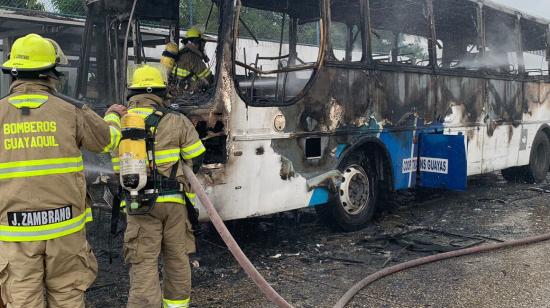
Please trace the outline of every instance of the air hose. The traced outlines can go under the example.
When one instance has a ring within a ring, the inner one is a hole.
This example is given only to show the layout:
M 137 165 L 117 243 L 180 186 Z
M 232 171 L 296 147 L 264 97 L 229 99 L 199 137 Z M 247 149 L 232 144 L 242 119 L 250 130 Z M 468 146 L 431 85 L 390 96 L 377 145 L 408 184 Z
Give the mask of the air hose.
M 342 308 L 346 306 L 359 291 L 371 284 L 383 278 L 402 271 L 430 263 L 462 256 L 482 253 L 505 248 L 528 245 L 550 240 L 550 233 L 521 239 L 499 243 L 482 245 L 424 257 L 398 264 L 381 270 L 368 276 L 356 284 L 343 295 L 333 308 Z M 196 193 L 203 206 L 206 210 L 214 226 L 237 261 L 262 292 L 275 304 L 279 307 L 293 307 L 275 291 L 256 269 L 240 248 L 226 227 L 221 218 L 207 196 L 203 188 L 193 172 L 187 165 L 182 164 L 185 175 L 189 182 L 193 191 Z

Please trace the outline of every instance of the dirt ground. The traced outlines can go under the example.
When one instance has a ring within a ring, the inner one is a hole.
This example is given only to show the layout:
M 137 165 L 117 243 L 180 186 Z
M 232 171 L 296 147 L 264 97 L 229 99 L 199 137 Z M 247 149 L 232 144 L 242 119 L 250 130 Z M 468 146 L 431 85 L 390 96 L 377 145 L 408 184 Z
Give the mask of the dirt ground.
M 546 184 L 533 185 L 507 183 L 499 175 L 491 174 L 470 179 L 468 192 L 431 191 L 398 193 L 382 205 L 384 209 L 367 229 L 352 233 L 340 233 L 332 231 L 318 222 L 314 210 L 308 209 L 260 219 L 252 219 L 229 223 L 230 227 L 244 251 L 274 288 L 296 307 L 331 307 L 344 292 L 356 282 L 379 269 L 419 257 L 466 247 L 525 237 L 550 231 L 550 187 Z M 526 247 L 522 247 L 445 261 L 414 269 L 388 277 L 365 289 L 357 295 L 348 307 L 550 307 L 550 265 L 548 261 L 550 242 Z M 196 257 L 201 266 L 193 269 L 193 284 L 192 307 L 273 307 L 255 287 L 214 233 L 205 225 L 206 232 L 198 238 L 199 253 Z M 100 265 L 100 271 L 97 281 L 87 293 L 88 307 L 125 307 L 128 287 L 127 269 L 123 265 L 120 257 L 116 256 L 110 266 L 105 240 L 100 237 L 107 231 L 92 225 L 89 231 Z M 119 253 L 122 245 L 120 235 L 115 241 L 115 250 Z

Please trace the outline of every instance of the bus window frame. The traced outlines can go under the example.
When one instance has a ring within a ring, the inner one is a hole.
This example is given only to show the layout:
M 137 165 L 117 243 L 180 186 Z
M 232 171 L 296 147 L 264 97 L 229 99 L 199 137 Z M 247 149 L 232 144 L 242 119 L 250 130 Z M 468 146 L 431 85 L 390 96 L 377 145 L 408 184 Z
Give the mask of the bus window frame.
M 248 102 L 241 97 L 247 105 L 262 107 L 281 107 L 293 105 L 305 96 L 317 78 L 317 72 L 325 66 L 355 69 L 360 69 L 401 72 L 435 75 L 515 81 L 539 81 L 550 82 L 550 74 L 542 76 L 528 76 L 525 72 L 525 60 L 523 56 L 521 34 L 521 19 L 525 18 L 546 26 L 546 46 L 548 62 L 548 68 L 550 72 L 550 24 L 531 16 L 525 17 L 522 13 L 506 10 L 476 1 L 477 21 L 476 25 L 478 36 L 480 52 L 483 56 L 486 51 L 487 46 L 485 25 L 486 21 L 484 9 L 491 9 L 515 17 L 515 33 L 517 37 L 518 46 L 516 51 L 518 55 L 518 74 L 501 73 L 483 68 L 476 70 L 458 70 L 450 68 L 445 68 L 437 66 L 437 44 L 433 43 L 437 40 L 437 30 L 434 17 L 433 0 L 425 0 L 427 7 L 427 20 L 428 26 L 427 33 L 429 57 L 430 63 L 426 66 L 418 66 L 395 63 L 382 63 L 374 61 L 372 50 L 372 31 L 371 0 L 360 0 L 361 12 L 361 28 L 363 56 L 361 61 L 341 61 L 331 57 L 332 47 L 330 42 L 331 0 L 320 0 L 320 23 L 321 33 L 317 65 L 313 70 L 311 78 L 300 94 L 283 104 L 257 104 Z M 237 0 L 236 11 L 236 23 L 241 7 L 240 0 Z M 234 41 L 238 38 L 235 30 Z M 235 63 L 233 54 L 233 68 Z M 235 53 L 235 45 L 232 52 Z
M 550 75 L 540 76 L 528 76 L 525 72 L 525 62 L 522 45 L 521 28 L 521 20 L 525 18 L 543 25 L 546 24 L 532 18 L 526 18 L 520 13 L 507 11 L 477 2 L 477 28 L 480 51 L 482 55 L 486 52 L 487 44 L 487 40 L 485 10 L 488 9 L 495 10 L 515 18 L 514 30 L 517 44 L 516 49 L 518 65 L 518 73 L 514 74 L 506 73 L 500 73 L 493 70 L 482 68 L 477 70 L 463 71 L 450 68 L 444 68 L 434 65 L 434 70 L 436 74 L 441 75 L 462 76 L 466 77 L 481 78 L 500 80 L 523 81 L 528 81 L 541 80 L 546 82 L 550 81 Z M 550 24 L 547 24 L 547 56 L 549 61 L 548 70 L 550 70 Z M 437 39 L 437 29 L 433 23 L 434 38 Z M 425 0 L 432 3 L 434 0 Z M 434 16 L 432 11 L 432 20 Z M 437 49 L 437 46 L 432 47 Z
M 345 58 L 342 60 L 337 59 L 334 55 L 334 47 L 332 43 L 331 30 L 333 22 L 332 13 L 332 5 L 334 0 L 328 0 L 328 10 L 327 19 L 328 29 L 327 38 L 328 46 L 325 47 L 329 50 L 327 53 L 327 61 L 332 63 L 353 64 L 359 64 L 366 63 L 370 54 L 367 47 L 367 35 L 365 21 L 367 19 L 365 13 L 366 4 L 370 0 L 358 0 L 360 9 L 359 15 L 360 17 L 360 21 L 357 25 L 353 24 L 350 30 L 350 24 L 342 23 L 346 25 L 347 35 L 346 39 Z M 347 45 L 351 42 L 351 35 L 353 26 L 357 26 L 358 31 L 360 31 L 361 43 L 361 59 L 357 60 L 352 60 L 353 44 L 350 46 Z M 349 60 L 345 59 L 349 57 Z
M 231 74 L 236 92 L 238 96 L 247 106 L 256 107 L 284 107 L 293 105 L 303 98 L 311 88 L 317 78 L 318 72 L 324 63 L 328 36 L 327 35 L 328 30 L 327 2 L 330 6 L 330 0 L 317 0 L 319 3 L 319 52 L 315 63 L 303 65 L 295 65 L 276 70 L 264 71 L 236 60 L 237 50 L 237 43 L 239 39 L 239 28 L 242 26 L 240 22 L 240 16 L 243 5 L 241 0 L 236 0 L 234 6 L 234 13 L 233 22 L 231 26 L 232 31 L 231 64 L 232 69 Z M 240 92 L 236 80 L 237 65 L 256 73 L 265 75 L 309 70 L 313 71 L 308 81 L 302 90 L 290 100 L 279 102 L 268 103 L 251 101 L 247 98 L 243 97 Z M 286 12 L 289 16 L 292 21 L 292 16 Z M 260 8 L 264 10 L 268 10 L 268 8 Z M 293 35 L 289 34 L 289 38 Z
M 372 40 L 373 31 L 370 0 L 360 0 L 363 4 L 364 7 L 362 11 L 364 21 L 363 24 L 366 37 L 364 44 L 366 44 L 366 56 L 363 62 L 365 64 L 370 68 L 376 69 L 383 68 L 388 68 L 393 71 L 396 68 L 401 71 L 411 71 L 410 68 L 414 71 L 420 72 L 429 71 L 434 72 L 434 64 L 433 55 L 435 52 L 433 41 L 434 34 L 433 9 L 432 0 L 422 0 L 425 2 L 428 12 L 426 20 L 427 25 L 425 38 L 428 40 L 428 57 L 429 63 L 425 66 L 420 66 L 398 63 L 386 63 L 375 61 L 373 57 L 372 48 Z M 403 67 L 403 70 L 398 69 Z

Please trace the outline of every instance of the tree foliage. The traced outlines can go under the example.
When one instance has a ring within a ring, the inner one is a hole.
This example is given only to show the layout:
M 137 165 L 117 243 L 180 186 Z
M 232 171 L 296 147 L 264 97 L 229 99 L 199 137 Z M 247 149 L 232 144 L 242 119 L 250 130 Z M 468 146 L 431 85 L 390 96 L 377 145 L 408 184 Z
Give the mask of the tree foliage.
M 7 0 L 0 2 L 2 6 L 14 8 L 28 9 L 33 10 L 38 10 L 43 11 L 45 10 L 44 5 L 40 2 L 36 0 Z
M 51 0 L 52 3 L 57 11 L 62 14 L 67 15 L 72 15 L 81 16 L 85 15 L 85 5 L 83 0 Z
M 205 27 L 208 21 L 208 29 L 202 29 L 209 33 L 217 33 L 219 25 L 219 10 L 216 4 L 215 4 L 210 0 L 180 0 L 180 23 L 183 28 L 189 28 L 193 26 L 198 26 Z M 209 20 L 208 18 L 210 11 L 212 9 Z

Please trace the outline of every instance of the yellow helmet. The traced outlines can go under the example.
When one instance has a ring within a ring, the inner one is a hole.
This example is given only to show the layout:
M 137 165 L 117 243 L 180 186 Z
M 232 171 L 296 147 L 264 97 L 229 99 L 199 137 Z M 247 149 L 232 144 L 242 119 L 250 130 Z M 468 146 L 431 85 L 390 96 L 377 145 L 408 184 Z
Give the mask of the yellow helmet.
M 196 27 L 192 27 L 186 31 L 185 39 L 202 38 L 203 38 L 203 32 Z
M 2 65 L 2 69 L 16 71 L 40 71 L 55 67 L 57 57 L 55 48 L 50 41 L 37 34 L 30 34 L 16 40 L 11 49 L 9 60 Z
M 148 64 L 137 66 L 131 75 L 131 79 L 128 88 L 131 89 L 162 89 L 166 88 L 166 77 L 159 68 L 149 65 Z

